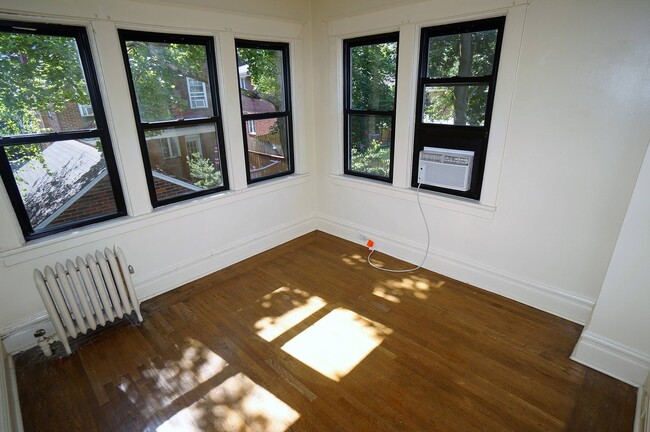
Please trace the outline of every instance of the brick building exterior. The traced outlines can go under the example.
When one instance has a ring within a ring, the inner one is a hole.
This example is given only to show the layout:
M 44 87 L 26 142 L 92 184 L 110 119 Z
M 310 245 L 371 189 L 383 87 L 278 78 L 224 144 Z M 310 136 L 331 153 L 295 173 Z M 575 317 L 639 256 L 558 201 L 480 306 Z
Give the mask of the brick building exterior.
M 63 223 L 81 220 L 91 217 L 107 214 L 115 214 L 117 210 L 114 200 L 109 176 L 105 175 L 91 188 L 84 193 L 73 203 L 48 225 L 53 226 L 58 225 Z

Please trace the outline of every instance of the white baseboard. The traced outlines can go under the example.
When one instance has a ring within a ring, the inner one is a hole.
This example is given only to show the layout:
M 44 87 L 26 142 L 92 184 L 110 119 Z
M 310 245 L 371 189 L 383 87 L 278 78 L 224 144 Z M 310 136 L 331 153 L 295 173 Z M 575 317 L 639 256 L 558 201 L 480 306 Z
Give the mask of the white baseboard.
M 138 298 L 143 301 L 171 290 L 269 249 L 282 244 L 316 229 L 316 221 L 314 217 L 309 217 L 301 221 L 272 228 L 211 251 L 206 254 L 194 257 L 165 270 L 141 276 L 136 273 L 133 278 Z M 34 331 L 41 328 L 45 329 L 47 334 L 54 334 L 53 326 L 46 312 L 42 313 L 29 319 L 0 330 L 0 334 L 7 350 L 11 355 L 36 346 L 36 340 L 33 336 Z
M 583 325 L 587 322 L 595 303 L 595 299 L 581 297 L 556 288 L 522 278 L 497 269 L 480 264 L 430 248 L 427 258 L 423 267 L 452 278 L 495 293 Z M 371 230 L 322 214 L 317 217 L 318 229 L 328 233 L 358 243 L 357 234 L 359 230 L 372 237 L 379 251 L 412 263 L 420 263 L 425 247 L 387 234 Z
M 264 231 L 230 244 L 201 256 L 196 256 L 183 262 L 179 262 L 176 266 L 139 278 L 134 277 L 134 283 L 136 287 L 138 296 L 141 301 L 151 298 L 212 273 L 308 233 L 316 230 L 316 219 L 311 217 L 299 222 L 287 224 Z
M 619 380 L 638 387 L 642 386 L 647 377 L 650 372 L 650 355 L 637 352 L 630 348 L 619 343 L 584 330 L 570 358 L 575 361 L 602 372 Z
M 29 319 L 15 324 L 11 327 L 2 330 L 2 341 L 8 353 L 12 355 L 31 348 L 37 345 L 35 336 L 33 336 L 35 331 L 39 329 L 44 329 L 48 335 L 55 333 L 53 325 L 45 311 L 40 314 Z

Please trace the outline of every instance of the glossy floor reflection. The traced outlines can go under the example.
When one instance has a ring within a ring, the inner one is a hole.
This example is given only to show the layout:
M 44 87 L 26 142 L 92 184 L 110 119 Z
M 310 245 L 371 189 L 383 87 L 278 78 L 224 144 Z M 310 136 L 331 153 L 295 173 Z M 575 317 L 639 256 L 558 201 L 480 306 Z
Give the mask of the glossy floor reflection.
M 450 431 L 476 432 L 631 431 L 637 389 L 576 363 L 568 358 L 580 334 L 581 326 L 426 270 L 405 274 L 389 274 L 368 267 L 363 247 L 322 233 L 310 234 L 143 303 L 144 322 L 139 327 L 125 323 L 73 342 L 75 354 L 61 358 L 62 346 L 54 346 L 56 357 L 46 360 L 36 348 L 15 357 L 25 431 L 110 431 L 129 432 L 178 431 L 277 432 Z M 391 268 L 409 265 L 377 252 L 377 261 Z

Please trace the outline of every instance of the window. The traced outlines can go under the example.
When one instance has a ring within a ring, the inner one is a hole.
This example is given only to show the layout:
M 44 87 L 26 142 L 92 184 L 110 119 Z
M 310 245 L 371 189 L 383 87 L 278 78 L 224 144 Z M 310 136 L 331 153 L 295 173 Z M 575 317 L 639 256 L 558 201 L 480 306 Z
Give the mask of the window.
M 248 134 L 251 135 L 255 135 L 256 133 L 255 126 L 255 122 L 251 120 L 250 120 L 246 122 L 248 130 Z
M 246 152 L 247 180 L 251 183 L 293 173 L 292 121 L 289 82 L 289 45 L 285 43 L 273 43 L 235 40 L 240 87 L 240 98 L 242 114 L 242 127 Z
M 83 27 L 0 21 L 0 173 L 24 235 L 27 240 L 113 218 L 126 214 L 124 202 L 86 31 Z
M 161 150 L 164 159 L 169 159 L 177 157 L 180 157 L 180 146 L 178 141 L 178 137 L 174 136 L 175 137 L 169 137 L 158 140 L 160 142 Z
M 367 37 L 344 40 L 344 145 L 345 149 L 344 172 L 348 174 L 392 182 L 396 88 L 398 45 L 398 32 Z
M 94 112 L 91 104 L 78 104 L 79 111 L 81 116 L 84 117 L 92 117 L 94 116 Z
M 479 200 L 487 148 L 491 116 L 505 16 L 483 20 L 425 28 L 422 31 L 414 146 L 412 187 L 418 185 L 419 152 L 431 147 L 454 154 L 474 156 L 467 191 L 437 186 L 422 185 L 423 188 Z
M 228 189 L 222 126 L 218 98 L 213 39 L 209 37 L 176 35 L 119 30 L 133 104 L 152 203 L 154 207 Z M 192 142 L 205 144 L 204 151 L 191 151 Z M 180 143 L 184 143 L 185 154 L 181 152 Z
M 192 109 L 207 108 L 208 106 L 207 98 L 206 89 L 205 83 L 190 77 L 187 77 L 187 85 L 189 98 L 190 102 L 190 106 Z
M 188 155 L 192 155 L 197 154 L 201 157 L 203 154 L 200 137 L 199 135 L 189 135 L 191 136 L 186 136 L 185 140 L 186 150 Z

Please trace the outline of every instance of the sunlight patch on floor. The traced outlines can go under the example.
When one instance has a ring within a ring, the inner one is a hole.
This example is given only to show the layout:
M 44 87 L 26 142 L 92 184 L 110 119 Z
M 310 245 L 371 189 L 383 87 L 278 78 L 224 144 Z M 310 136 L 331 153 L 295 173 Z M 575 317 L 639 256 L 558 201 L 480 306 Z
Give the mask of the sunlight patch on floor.
M 373 295 L 377 296 L 392 302 L 395 303 L 400 303 L 401 301 L 398 297 L 389 293 L 385 288 L 381 287 L 375 287 L 373 290 Z
M 300 416 L 298 412 L 243 374 L 243 372 L 229 378 L 206 394 L 200 399 L 177 413 L 156 429 L 157 432 L 188 432 L 212 430 L 221 431 L 285 432 Z
M 141 373 L 145 379 L 153 381 L 155 386 L 160 391 L 156 391 L 157 399 L 152 401 L 154 407 L 158 409 L 166 407 L 179 397 L 192 390 L 224 370 L 228 363 L 200 342 L 191 338 L 186 338 L 187 347 L 182 347 L 181 358 L 175 361 L 166 360 L 163 367 L 156 367 L 153 363 Z M 126 393 L 128 389 L 120 388 Z
M 323 375 L 337 382 L 351 371 L 377 347 L 381 344 L 385 336 L 392 333 L 391 329 L 379 323 L 370 320 L 352 311 L 343 308 L 339 308 L 334 310 L 288 342 L 282 347 L 284 351 Z
M 342 257 L 342 261 L 346 264 L 353 266 L 359 264 L 366 264 L 366 259 L 360 255 L 358 254 L 354 254 L 352 255 L 345 255 Z
M 265 317 L 257 321 L 254 326 L 257 331 L 257 335 L 269 342 L 270 342 L 308 317 L 328 304 L 322 298 L 315 296 L 311 296 L 306 299 L 304 305 L 297 302 L 294 303 L 295 307 L 278 317 L 270 316 Z M 288 288 L 280 288 L 271 294 L 276 294 L 288 291 Z
M 385 299 L 394 303 L 401 303 L 400 297 L 407 295 L 421 300 L 425 300 L 429 298 L 432 288 L 441 288 L 445 283 L 443 280 L 436 283 L 432 283 L 425 279 L 412 276 L 398 280 L 388 280 L 383 282 L 383 286 L 378 286 L 373 289 L 373 295 Z

